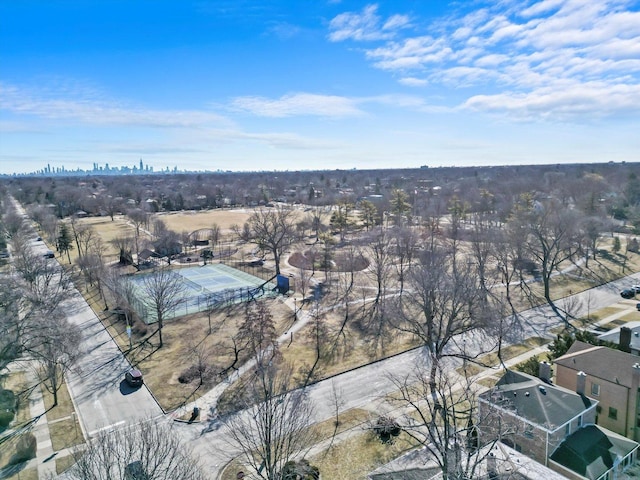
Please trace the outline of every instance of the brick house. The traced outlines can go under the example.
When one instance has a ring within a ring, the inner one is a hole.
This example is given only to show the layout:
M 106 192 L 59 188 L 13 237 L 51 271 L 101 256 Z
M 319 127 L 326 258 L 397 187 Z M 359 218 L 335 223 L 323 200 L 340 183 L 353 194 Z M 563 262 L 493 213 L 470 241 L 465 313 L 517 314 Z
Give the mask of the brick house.
M 566 354 L 555 360 L 556 370 L 556 384 L 569 389 L 576 390 L 576 380 L 579 372 L 583 372 L 585 376 L 585 394 L 598 401 L 597 416 L 596 423 L 601 426 L 635 441 L 640 441 L 640 360 L 637 356 L 617 350 L 601 346 L 595 346 L 582 342 L 576 341 L 570 348 Z
M 478 399 L 480 442 L 486 443 L 497 439 L 567 477 L 575 479 L 608 479 L 634 462 L 638 444 L 612 432 L 594 425 L 598 402 L 581 393 L 547 383 L 535 377 L 518 372 L 508 371 L 493 388 L 481 394 Z M 583 385 L 585 375 L 581 374 L 578 379 L 578 386 Z

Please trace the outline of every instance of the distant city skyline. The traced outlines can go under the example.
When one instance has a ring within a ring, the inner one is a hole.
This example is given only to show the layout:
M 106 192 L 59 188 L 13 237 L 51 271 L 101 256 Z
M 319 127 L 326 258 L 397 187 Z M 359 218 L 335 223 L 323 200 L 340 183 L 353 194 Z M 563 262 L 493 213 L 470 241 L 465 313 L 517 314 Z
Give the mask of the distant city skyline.
M 0 174 L 35 172 L 48 166 L 92 170 L 94 165 L 135 166 L 141 158 L 149 169 L 175 168 L 193 171 L 240 171 L 398 168 L 640 161 L 640 0 L 521 0 L 458 2 L 320 0 L 316 2 L 227 0 L 211 1 L 138 1 L 46 2 L 39 0 L 0 3 L 0 161 Z

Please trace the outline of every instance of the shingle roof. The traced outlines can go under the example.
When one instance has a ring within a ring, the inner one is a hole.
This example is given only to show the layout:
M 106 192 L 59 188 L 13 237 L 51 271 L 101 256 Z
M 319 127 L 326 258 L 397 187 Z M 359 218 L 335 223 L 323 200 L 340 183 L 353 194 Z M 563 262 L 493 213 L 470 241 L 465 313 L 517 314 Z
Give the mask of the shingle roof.
M 553 361 L 557 364 L 578 371 L 582 371 L 590 376 L 599 378 L 618 383 L 629 388 L 632 386 L 633 370 L 633 365 L 640 362 L 640 357 L 614 349 L 602 346 L 594 346 L 577 340 L 569 349 L 566 354 Z
M 576 431 L 565 439 L 549 458 L 586 478 L 597 479 L 613 467 L 616 456 L 623 458 L 639 446 L 633 441 L 593 425 L 589 425 Z
M 540 379 L 519 372 L 507 371 L 494 388 L 480 395 L 481 398 L 492 404 L 511 411 L 532 423 L 551 431 L 555 430 L 597 403 L 583 395 L 578 394 L 564 388 L 544 383 Z
M 630 346 L 632 350 L 640 350 L 640 322 L 627 322 L 624 326 L 631 329 L 632 333 L 631 337 Z M 620 338 L 620 332 L 621 326 L 611 330 L 598 336 L 599 340 L 610 342 L 617 344 L 619 344 Z

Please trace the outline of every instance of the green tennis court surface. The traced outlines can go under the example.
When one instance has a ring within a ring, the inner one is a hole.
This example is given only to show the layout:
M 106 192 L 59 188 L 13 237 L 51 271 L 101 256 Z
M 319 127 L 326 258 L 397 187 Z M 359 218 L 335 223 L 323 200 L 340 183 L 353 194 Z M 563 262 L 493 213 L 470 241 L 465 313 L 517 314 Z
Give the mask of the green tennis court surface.
M 172 271 L 182 282 L 183 302 L 164 317 L 167 319 L 208 310 L 217 306 L 246 301 L 265 295 L 274 295 L 273 289 L 276 285 L 266 282 L 262 279 L 223 264 L 209 264 L 209 265 L 176 269 Z M 157 320 L 153 306 L 145 295 L 143 286 L 145 276 L 154 274 L 152 273 L 130 277 L 138 292 L 139 300 L 134 307 L 140 317 L 147 323 L 153 323 Z

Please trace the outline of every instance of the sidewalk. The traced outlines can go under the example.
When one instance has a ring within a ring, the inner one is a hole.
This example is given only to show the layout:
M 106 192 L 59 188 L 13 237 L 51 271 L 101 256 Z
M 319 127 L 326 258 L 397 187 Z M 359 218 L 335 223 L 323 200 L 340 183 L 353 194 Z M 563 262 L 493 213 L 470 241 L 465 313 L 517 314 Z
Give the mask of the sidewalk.
M 28 431 L 34 435 L 37 442 L 36 457 L 22 464 L 16 465 L 11 468 L 4 469 L 0 475 L 0 479 L 6 476 L 15 475 L 28 470 L 37 469 L 39 479 L 49 478 L 56 475 L 55 460 L 55 456 L 52 445 L 43 397 L 40 388 L 37 387 L 32 390 L 28 400 L 29 402 L 29 413 L 31 419 L 37 419 Z

